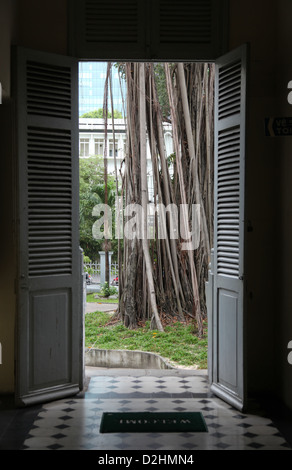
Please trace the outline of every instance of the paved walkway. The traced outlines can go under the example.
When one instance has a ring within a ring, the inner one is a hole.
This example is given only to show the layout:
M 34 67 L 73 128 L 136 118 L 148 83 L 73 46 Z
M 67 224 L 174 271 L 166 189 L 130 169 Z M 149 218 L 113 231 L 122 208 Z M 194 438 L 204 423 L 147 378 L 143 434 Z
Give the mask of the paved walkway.
M 85 313 L 91 313 L 96 311 L 107 312 L 112 312 L 116 310 L 118 306 L 117 302 L 112 304 L 108 303 L 103 303 L 87 302 L 86 305 L 86 309 Z

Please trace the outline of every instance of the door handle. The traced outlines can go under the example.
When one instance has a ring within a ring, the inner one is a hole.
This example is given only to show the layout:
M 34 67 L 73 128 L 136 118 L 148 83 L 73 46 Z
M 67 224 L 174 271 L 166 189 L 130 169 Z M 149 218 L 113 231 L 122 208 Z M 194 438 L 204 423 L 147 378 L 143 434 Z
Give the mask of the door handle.
M 20 276 L 20 289 L 24 290 L 28 288 L 27 281 L 25 280 L 25 276 L 26 275 L 22 274 Z

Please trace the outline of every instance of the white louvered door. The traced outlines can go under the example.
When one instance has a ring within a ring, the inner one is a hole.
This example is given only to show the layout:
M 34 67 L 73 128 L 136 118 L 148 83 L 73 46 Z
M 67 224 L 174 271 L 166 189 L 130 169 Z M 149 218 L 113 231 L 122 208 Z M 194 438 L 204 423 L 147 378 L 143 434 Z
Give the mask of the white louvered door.
M 244 320 L 244 212 L 245 150 L 246 88 L 246 46 L 242 47 L 226 55 L 216 63 L 215 125 L 215 196 L 214 271 L 214 301 L 212 333 L 213 343 L 210 347 L 213 356 L 211 373 L 212 381 L 212 391 L 235 407 L 242 410 L 245 405 Z
M 78 159 L 78 112 L 77 61 L 69 58 L 16 48 L 14 58 L 14 89 L 16 100 L 17 138 L 17 161 L 19 194 L 18 201 L 18 227 L 19 231 L 17 341 L 16 399 L 19 405 L 28 405 L 77 393 L 82 386 L 82 297 L 81 268 L 78 229 L 79 224 L 78 201 L 79 186 Z

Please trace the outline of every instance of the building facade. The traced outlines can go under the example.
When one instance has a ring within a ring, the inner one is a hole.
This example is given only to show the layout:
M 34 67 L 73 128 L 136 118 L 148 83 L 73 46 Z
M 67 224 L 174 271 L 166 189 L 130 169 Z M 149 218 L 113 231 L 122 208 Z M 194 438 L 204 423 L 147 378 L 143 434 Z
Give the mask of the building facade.
M 86 113 L 103 108 L 104 102 L 104 94 L 105 82 L 107 71 L 107 62 L 79 62 L 79 117 Z M 124 104 L 126 90 L 125 87 L 125 81 L 121 78 L 115 65 L 113 63 L 112 68 L 111 78 L 114 109 L 124 114 Z M 109 109 L 111 109 L 111 103 L 109 98 Z
M 127 143 L 126 128 L 124 119 L 114 119 L 114 125 L 115 143 L 113 137 L 113 128 L 111 118 L 107 124 L 107 136 L 105 136 L 105 125 L 103 119 L 87 118 L 79 118 L 79 158 L 88 158 L 94 156 L 104 157 L 106 150 L 108 170 L 108 174 L 115 175 L 115 162 L 116 160 L 118 174 L 124 171 L 123 161 L 124 161 L 127 149 Z M 172 128 L 171 124 L 164 123 L 164 138 L 166 153 L 166 157 L 170 156 L 173 152 Z M 147 171 L 149 194 L 150 201 L 152 200 L 153 194 L 152 165 L 151 162 L 151 156 L 148 138 L 147 139 Z

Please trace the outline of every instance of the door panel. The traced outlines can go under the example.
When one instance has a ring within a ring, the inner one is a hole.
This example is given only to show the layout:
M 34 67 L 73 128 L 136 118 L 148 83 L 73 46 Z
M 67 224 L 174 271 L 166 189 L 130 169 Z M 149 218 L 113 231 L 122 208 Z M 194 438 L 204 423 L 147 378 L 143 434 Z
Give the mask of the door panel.
M 211 388 L 213 392 L 237 408 L 242 410 L 245 405 L 245 390 L 244 333 L 244 203 L 245 147 L 246 83 L 246 45 L 219 59 L 216 65 L 215 145 L 215 204 L 214 213 L 215 217 L 214 244 L 214 292 L 212 336 L 212 359 Z
M 74 59 L 18 48 L 14 49 L 14 92 L 16 100 L 18 201 L 18 281 L 17 285 L 18 301 L 17 329 L 16 398 L 18 405 L 32 404 L 76 393 L 82 388 L 82 380 L 83 357 L 82 350 L 82 279 L 79 244 L 79 215 L 78 204 L 79 182 L 78 139 L 78 63 Z
M 237 384 L 237 354 L 233 353 L 237 351 L 236 341 L 237 343 L 238 318 L 238 297 L 237 293 L 223 289 L 218 289 L 218 327 L 219 331 L 222 331 L 226 334 L 219 336 L 218 345 L 218 352 L 220 359 L 218 366 L 218 376 L 220 383 L 236 392 Z M 228 342 L 225 338 L 229 338 Z
M 30 346 L 30 369 L 32 373 L 30 377 L 30 389 L 37 389 L 46 387 L 60 383 L 68 383 L 70 378 L 70 370 L 67 368 L 71 361 L 70 354 L 70 332 L 72 328 L 70 310 L 71 312 L 71 292 L 67 290 L 57 292 L 34 292 L 30 297 L 30 312 L 29 323 L 31 326 L 30 336 L 32 343 Z

